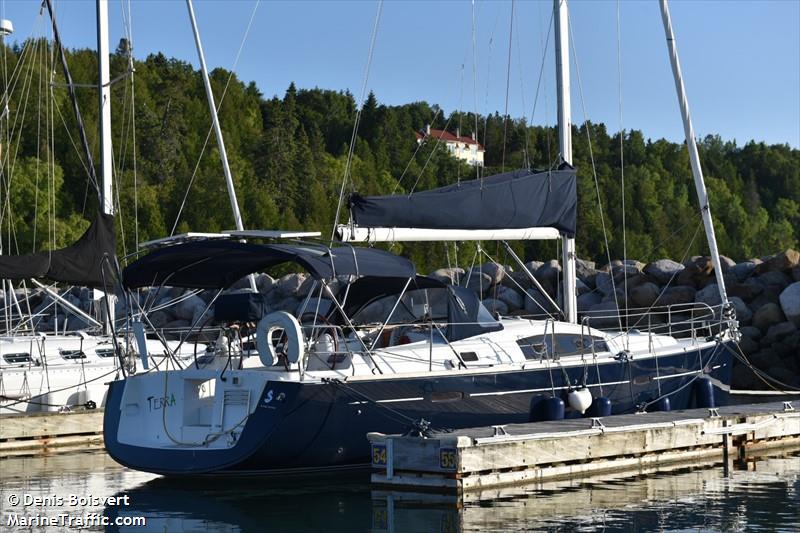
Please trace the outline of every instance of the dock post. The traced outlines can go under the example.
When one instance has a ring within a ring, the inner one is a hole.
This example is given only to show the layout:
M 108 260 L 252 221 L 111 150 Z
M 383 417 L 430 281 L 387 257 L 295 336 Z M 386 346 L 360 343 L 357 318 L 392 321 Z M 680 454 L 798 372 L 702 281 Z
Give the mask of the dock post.
M 386 469 L 386 476 L 387 480 L 393 479 L 394 469 L 394 453 L 393 455 L 394 439 L 387 439 L 386 444 L 386 458 L 387 462 Z
M 724 477 L 730 477 L 732 464 L 729 451 L 730 445 L 730 434 L 726 431 L 723 435 L 723 470 Z M 723 427 L 728 427 L 729 423 L 727 419 L 723 421 Z

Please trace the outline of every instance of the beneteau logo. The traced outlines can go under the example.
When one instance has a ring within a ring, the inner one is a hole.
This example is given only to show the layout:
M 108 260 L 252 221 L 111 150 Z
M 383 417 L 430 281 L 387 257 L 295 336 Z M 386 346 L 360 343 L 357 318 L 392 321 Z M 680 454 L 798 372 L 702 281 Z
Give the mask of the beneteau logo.
M 150 411 L 159 410 L 164 408 L 168 406 L 175 406 L 176 401 L 173 393 L 168 396 L 158 397 L 151 396 L 147 398 L 148 406 Z

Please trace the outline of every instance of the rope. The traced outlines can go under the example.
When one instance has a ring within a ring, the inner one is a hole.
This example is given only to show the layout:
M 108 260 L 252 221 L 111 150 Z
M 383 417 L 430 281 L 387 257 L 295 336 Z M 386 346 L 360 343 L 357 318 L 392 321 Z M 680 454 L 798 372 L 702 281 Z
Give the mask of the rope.
M 383 4 L 383 0 L 379 0 L 369 47 L 368 55 L 364 73 L 360 102 L 356 114 L 350 142 L 349 150 L 343 177 L 330 239 L 332 245 L 336 234 L 336 228 L 338 224 L 342 206 L 344 201 L 344 194 L 350 173 L 360 119 L 366 96 L 366 91 L 368 84 L 369 76 L 377 35 Z

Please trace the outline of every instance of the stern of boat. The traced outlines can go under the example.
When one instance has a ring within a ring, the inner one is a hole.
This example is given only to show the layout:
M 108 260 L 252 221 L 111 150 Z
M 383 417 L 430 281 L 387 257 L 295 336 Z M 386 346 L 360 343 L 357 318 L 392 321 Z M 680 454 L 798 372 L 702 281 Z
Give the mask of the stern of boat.
M 287 411 L 287 407 L 297 395 L 300 383 L 285 381 L 270 381 L 263 372 L 231 371 L 221 376 L 218 371 L 199 369 L 189 369 L 130 376 L 124 380 L 113 382 L 109 389 L 104 422 L 104 437 L 107 451 L 117 462 L 134 469 L 163 474 L 193 474 L 217 471 L 244 461 L 260 447 Z

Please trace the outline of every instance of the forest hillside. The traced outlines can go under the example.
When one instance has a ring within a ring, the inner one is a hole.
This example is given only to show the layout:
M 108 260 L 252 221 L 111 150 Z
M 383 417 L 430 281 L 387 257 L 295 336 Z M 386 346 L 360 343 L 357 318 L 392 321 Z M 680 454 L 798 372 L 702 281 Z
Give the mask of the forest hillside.
M 112 89 L 112 107 L 119 253 L 125 255 L 135 251 L 137 243 L 178 232 L 226 230 L 234 226 L 216 146 L 200 74 L 190 64 L 158 54 L 134 62 L 135 76 L 130 77 L 126 42 L 122 40 L 112 60 L 112 78 L 122 76 Z M 329 236 L 350 150 L 357 103 L 350 92 L 289 86 L 283 95 L 267 97 L 252 83 L 245 83 L 219 68 L 211 74 L 245 228 L 316 229 Z M 87 177 L 71 104 L 59 70 L 30 58 L 49 56 L 45 42 L 29 42 L 4 49 L 9 72 L 17 76 L 9 82 L 9 113 L 2 127 L 1 225 L 4 253 L 24 253 L 67 245 L 87 227 L 98 199 Z M 603 262 L 623 255 L 620 148 L 624 154 L 626 255 L 644 262 L 663 257 L 678 259 L 703 253 L 706 248 L 685 145 L 649 137 L 643 131 L 609 132 L 604 124 L 584 124 L 574 127 L 574 158 L 578 173 L 579 202 L 577 244 L 579 257 Z M 798 246 L 800 238 L 800 149 L 751 141 L 740 144 L 709 135 L 699 145 L 721 252 L 739 261 Z M 476 169 L 454 159 L 433 140 L 418 146 L 414 133 L 426 125 L 471 136 L 476 116 L 420 101 L 394 106 L 380 104 L 380 95 L 370 94 L 363 107 L 353 148 L 351 175 L 344 190 L 368 194 L 408 193 L 476 177 Z M 558 163 L 556 130 L 495 114 L 477 117 L 477 139 L 486 147 L 484 175 L 529 165 L 543 170 Z M 424 270 L 471 257 L 474 244 L 447 250 L 440 245 L 397 245 L 392 249 L 419 261 Z M 76 90 L 89 141 L 97 153 L 97 95 L 93 89 Z M 86 83 L 96 78 L 96 56 L 92 50 L 72 50 L 68 58 L 74 81 Z M 526 244 L 524 260 L 556 257 L 555 243 Z M 607 255 L 597 196 L 603 209 L 610 250 Z

